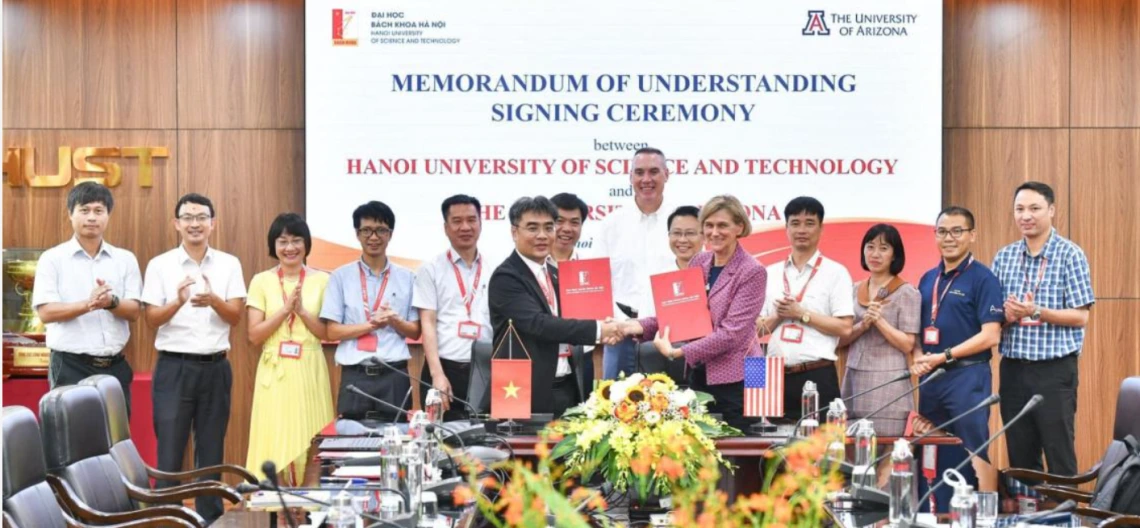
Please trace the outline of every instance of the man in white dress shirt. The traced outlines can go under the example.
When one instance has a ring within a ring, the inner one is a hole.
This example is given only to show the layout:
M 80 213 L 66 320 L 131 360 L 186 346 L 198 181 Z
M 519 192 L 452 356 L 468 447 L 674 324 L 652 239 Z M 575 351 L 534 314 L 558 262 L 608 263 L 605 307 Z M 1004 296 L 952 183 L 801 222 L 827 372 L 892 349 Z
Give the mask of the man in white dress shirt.
M 94 182 L 84 182 L 75 186 L 68 195 L 67 207 L 74 234 L 69 240 L 44 252 L 37 264 L 32 304 L 46 327 L 46 344 L 50 350 L 49 383 L 52 388 L 74 384 L 91 375 L 107 374 L 119 379 L 130 412 L 130 390 L 134 372 L 121 353 L 130 335 L 129 323 L 137 320 L 140 310 L 141 275 L 136 257 L 130 251 L 112 246 L 103 239 L 114 203 L 109 188 Z
M 656 313 L 649 294 L 650 288 L 649 276 L 658 263 L 671 258 L 667 226 L 667 216 L 673 209 L 664 206 L 664 189 L 669 177 L 665 156 L 660 149 L 646 147 L 634 152 L 630 176 L 635 202 L 633 207 L 625 206 L 611 213 L 604 219 L 596 250 L 597 257 L 610 257 L 615 300 L 620 310 L 614 317 L 619 320 L 651 316 Z M 636 364 L 636 346 L 632 339 L 626 339 L 616 345 L 605 347 L 603 378 L 611 379 L 618 377 L 619 373 L 633 374 Z
M 224 440 L 230 414 L 232 371 L 226 354 L 231 347 L 229 330 L 241 320 L 246 292 L 241 264 L 235 256 L 210 248 L 208 239 L 215 225 L 215 210 L 211 200 L 199 194 L 191 193 L 180 198 L 175 207 L 174 226 L 181 236 L 181 245 L 150 260 L 147 268 L 142 296 L 147 324 L 157 328 L 155 344 L 159 356 L 153 374 L 153 406 L 159 470 L 170 472 L 180 471 L 187 442 L 193 429 L 196 468 L 223 464 Z M 223 514 L 220 497 L 201 497 L 195 500 L 198 513 L 211 523 Z M 219 480 L 220 474 L 203 475 L 202 480 Z M 175 485 L 179 481 L 159 481 L 160 487 Z
M 445 421 L 466 419 L 469 411 L 460 403 L 450 399 L 450 394 L 467 401 L 473 343 L 477 341 L 490 342 L 492 335 L 489 319 L 487 289 L 494 263 L 487 260 L 477 247 L 481 232 L 481 204 L 477 198 L 460 194 L 445 199 L 441 207 L 444 220 L 444 230 L 451 247 L 423 264 L 417 272 L 412 304 L 419 312 L 426 368 L 421 373 L 423 382 L 431 385 L 444 395 Z

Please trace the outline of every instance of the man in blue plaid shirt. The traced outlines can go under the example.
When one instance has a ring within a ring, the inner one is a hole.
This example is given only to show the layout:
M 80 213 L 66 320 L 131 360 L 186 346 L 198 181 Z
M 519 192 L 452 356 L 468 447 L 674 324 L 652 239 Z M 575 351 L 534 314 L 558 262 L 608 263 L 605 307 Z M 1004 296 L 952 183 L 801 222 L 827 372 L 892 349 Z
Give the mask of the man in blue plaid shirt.
M 1000 345 L 1001 359 L 1000 378 L 1001 412 L 1003 420 L 1010 420 L 1034 394 L 1042 394 L 1046 400 L 1006 433 L 1010 467 L 1042 470 L 1042 451 L 1052 474 L 1072 475 L 1077 473 L 1074 439 L 1074 422 L 1077 403 L 1078 359 L 1091 306 L 1095 302 L 1087 259 L 1081 248 L 1051 227 L 1055 212 L 1053 189 L 1044 183 L 1029 181 L 1015 190 L 1014 217 L 1023 239 L 1001 249 L 994 259 L 993 270 L 1002 284 L 1005 297 L 1004 309 L 1006 320 Z

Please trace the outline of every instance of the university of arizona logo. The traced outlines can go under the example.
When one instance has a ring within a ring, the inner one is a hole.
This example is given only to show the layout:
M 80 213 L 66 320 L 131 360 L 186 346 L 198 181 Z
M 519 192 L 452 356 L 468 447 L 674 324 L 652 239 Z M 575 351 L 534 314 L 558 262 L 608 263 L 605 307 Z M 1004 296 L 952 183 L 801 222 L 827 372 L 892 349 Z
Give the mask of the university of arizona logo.
M 806 36 L 817 35 L 821 35 L 825 36 L 830 34 L 830 31 L 825 22 L 825 12 L 822 10 L 808 10 L 808 20 L 806 25 L 802 31 L 802 34 Z

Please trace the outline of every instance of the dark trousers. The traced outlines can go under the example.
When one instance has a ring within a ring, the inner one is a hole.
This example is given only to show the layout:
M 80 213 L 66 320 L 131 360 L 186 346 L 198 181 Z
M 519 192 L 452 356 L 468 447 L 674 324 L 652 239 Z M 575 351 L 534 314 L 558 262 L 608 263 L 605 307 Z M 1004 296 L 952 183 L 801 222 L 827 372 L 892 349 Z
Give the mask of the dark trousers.
M 1043 471 L 1042 452 L 1047 462 L 1049 472 L 1058 475 L 1075 475 L 1078 470 L 1074 443 L 1078 380 L 1078 355 L 1074 353 L 1056 360 L 1031 362 L 1002 358 L 1000 376 L 1001 413 L 1003 421 L 1011 420 L 1035 394 L 1042 394 L 1044 401 L 1006 431 L 1010 467 Z
M 347 390 L 348 386 L 354 386 L 364 392 L 401 409 L 410 409 L 410 379 L 381 366 L 369 366 L 343 365 L 337 405 L 337 412 L 340 417 L 352 420 L 407 421 L 407 417 L 387 406 Z M 394 369 L 407 370 L 407 361 L 388 362 Z
M 574 373 L 559 378 L 555 378 L 551 392 L 553 419 L 558 420 L 566 410 L 577 405 L 581 401 L 578 395 L 577 381 Z M 538 397 L 537 392 L 535 392 L 533 397 Z
M 184 453 L 192 429 L 194 437 L 194 467 L 199 468 L 223 464 L 224 444 L 231 406 L 232 371 L 229 361 L 223 356 L 176 356 L 160 351 L 153 377 L 154 428 L 157 441 L 158 469 L 170 472 L 181 471 Z M 202 497 L 196 499 L 196 511 L 210 523 L 224 514 L 221 497 Z M 177 485 L 178 481 L 160 481 L 156 482 L 159 488 Z M 220 473 L 204 475 L 200 480 L 220 480 Z
M 752 423 L 753 419 L 744 417 L 743 381 L 733 383 L 712 385 L 707 383 L 707 371 L 703 365 L 691 370 L 689 380 L 692 390 L 709 393 L 715 400 L 707 410 L 711 413 L 720 414 L 724 422 L 733 427 L 744 430 Z
M 819 396 L 819 408 L 824 410 L 834 399 L 842 397 L 836 368 L 833 362 L 831 365 L 808 371 L 785 375 L 784 402 L 785 409 L 784 418 L 793 422 L 799 420 L 802 415 L 801 404 L 803 388 L 807 380 L 815 383 Z
M 121 352 L 114 357 L 107 359 L 86 355 L 52 350 L 50 354 L 48 374 L 49 386 L 53 389 L 60 386 L 74 385 L 86 378 L 95 375 L 103 374 L 115 377 L 120 383 L 126 403 L 126 408 L 129 419 L 131 408 L 131 385 L 133 381 L 133 371 L 130 365 L 125 359 Z M 110 363 L 102 367 L 106 361 Z
M 454 361 L 440 358 L 442 369 L 450 385 L 452 396 L 468 402 L 468 392 L 471 369 L 470 363 Z M 464 404 L 454 399 L 450 402 L 450 407 L 444 414 L 444 421 L 454 421 L 468 419 L 469 412 Z M 425 361 L 420 380 L 428 386 L 421 385 L 420 389 L 421 398 L 420 402 L 422 406 L 429 387 L 434 382 L 430 370 Z
M 919 414 L 936 424 L 940 424 L 963 413 L 989 396 L 992 391 L 992 375 L 989 362 L 949 369 L 945 374 L 920 388 Z M 962 440 L 962 446 L 942 446 L 937 449 L 937 483 L 945 470 L 955 466 L 967 457 L 967 450 L 974 453 L 989 438 L 989 408 L 971 413 L 945 429 Z M 947 485 L 939 488 L 934 494 L 939 512 L 946 513 L 954 489 Z M 978 481 L 972 463 L 968 463 L 959 471 L 969 484 L 978 489 Z M 920 479 L 919 490 L 920 495 L 926 492 L 926 479 Z M 920 511 L 927 511 L 929 503 L 919 505 Z M 982 452 L 978 457 L 988 461 L 988 453 Z

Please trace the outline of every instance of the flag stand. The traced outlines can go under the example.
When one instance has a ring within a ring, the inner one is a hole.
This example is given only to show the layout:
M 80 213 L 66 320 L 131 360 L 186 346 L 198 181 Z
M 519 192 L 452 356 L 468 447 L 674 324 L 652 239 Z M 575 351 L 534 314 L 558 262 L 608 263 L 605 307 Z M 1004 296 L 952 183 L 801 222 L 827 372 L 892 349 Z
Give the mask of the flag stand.
M 496 424 L 496 430 L 500 435 L 507 436 L 513 436 L 521 433 L 523 428 L 521 424 L 511 418 Z M 504 337 L 508 347 L 508 359 L 513 359 L 513 344 L 510 339 L 512 335 L 517 338 L 528 359 L 530 355 L 513 325 L 513 319 L 508 319 L 508 325 L 507 332 Z M 499 349 L 503 346 L 503 341 L 500 341 L 499 345 L 492 353 L 492 359 L 496 356 Z

